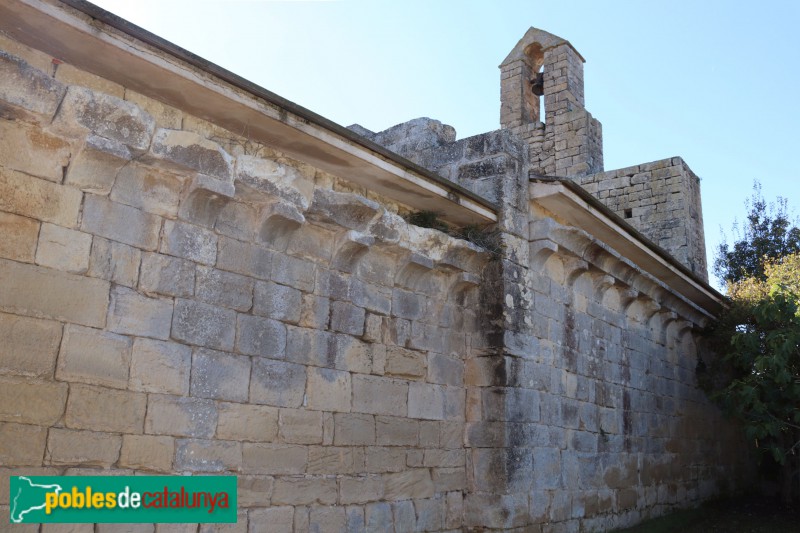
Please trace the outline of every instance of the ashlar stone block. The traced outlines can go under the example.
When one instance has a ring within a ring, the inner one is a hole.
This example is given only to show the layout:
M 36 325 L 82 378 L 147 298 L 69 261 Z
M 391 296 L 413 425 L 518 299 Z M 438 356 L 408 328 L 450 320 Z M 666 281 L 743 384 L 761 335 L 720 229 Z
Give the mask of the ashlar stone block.
M 123 336 L 94 329 L 71 325 L 66 327 L 57 366 L 56 377 L 61 380 L 82 382 L 123 389 L 127 387 L 131 355 L 129 338 Z
M 116 141 L 90 134 L 86 139 L 83 145 L 72 159 L 65 175 L 65 182 L 82 190 L 101 195 L 108 195 L 114 183 L 118 171 L 134 157 L 130 150 L 126 145 Z
M 184 180 L 180 176 L 147 166 L 135 164 L 128 164 L 118 172 L 110 195 L 112 201 L 128 205 L 156 215 L 173 218 L 177 215 L 181 192 Z
M 174 343 L 140 338 L 135 340 L 133 346 L 129 385 L 131 389 L 149 392 L 185 395 L 189 393 L 189 383 L 191 364 L 191 349 L 187 346 Z
M 113 96 L 93 91 L 87 88 L 70 85 L 53 123 L 53 127 L 56 131 L 75 137 L 81 137 L 90 133 L 125 145 L 139 155 L 148 149 L 155 127 L 155 121 L 150 115 L 134 104 Z
M 137 435 L 123 435 L 123 438 L 119 461 L 119 466 L 132 469 L 167 473 L 172 471 L 175 443 L 175 439 L 167 436 Z
M 122 442 L 122 436 L 106 433 L 55 428 L 49 430 L 47 445 L 46 462 L 52 465 L 98 467 L 108 468 L 117 462 Z
M 0 51 L 0 100 L 4 101 L 0 109 L 0 116 L 7 119 L 19 119 L 47 124 L 53 117 L 66 92 L 66 86 L 53 78 L 46 73 L 33 67 L 22 59 L 4 51 Z
M 83 194 L 78 190 L 62 186 L 18 172 L 8 169 L 0 168 L 0 211 L 4 211 L 70 228 L 75 227 L 79 216 Z
M 230 350 L 234 347 L 236 316 L 235 311 L 221 308 L 195 301 L 179 299 L 176 300 L 172 323 L 172 338 L 191 344 L 223 350 Z
M 107 328 L 111 331 L 118 333 L 165 340 L 169 338 L 173 309 L 172 301 L 168 299 L 149 298 L 125 287 L 118 286 L 112 289 L 107 322 Z
M 259 358 L 254 358 L 252 365 L 252 372 L 250 382 L 250 401 L 254 403 L 270 405 L 281 407 L 300 407 L 303 402 L 306 384 L 306 367 L 302 365 Z
M 132 207 L 110 201 L 103 197 L 94 195 L 87 195 L 84 205 L 83 218 L 81 227 L 83 231 L 146 250 L 155 250 L 158 242 L 161 223 L 160 218 Z
M 63 383 L 40 381 L 32 381 L 16 378 L 0 378 L 0 421 L 47 426 L 54 424 L 60 419 L 64 411 L 67 397 L 67 385 Z
M 245 385 L 249 382 L 250 374 L 250 358 L 211 350 L 199 349 L 194 353 L 192 361 L 191 396 L 233 401 L 246 401 L 248 397 L 248 389 Z
M 271 282 L 256 282 L 253 309 L 253 313 L 259 315 L 290 323 L 295 324 L 299 321 L 301 313 L 301 307 L 302 295 L 300 291 L 292 287 Z
M 216 262 L 217 242 L 217 235 L 205 228 L 182 222 L 167 220 L 164 225 L 164 236 L 160 252 L 211 266 Z
M 139 277 L 139 272 L 142 254 L 140 250 L 130 246 L 95 236 L 92 240 L 92 247 L 89 262 L 88 275 L 129 287 L 135 287 Z
M 195 293 L 197 298 L 211 304 L 243 311 L 248 311 L 252 307 L 254 282 L 251 278 L 232 273 L 203 266 L 197 266 Z
M 350 373 L 326 368 L 308 368 L 308 375 L 307 396 L 309 409 L 324 411 L 350 412 L 351 407 L 351 398 L 352 394 Z
M 3 441 L 0 447 L 0 464 L 20 466 L 41 466 L 45 450 L 48 429 L 42 426 L 0 422 L 0 432 L 3 436 Z
M 241 441 L 264 442 L 272 442 L 277 439 L 278 431 L 278 409 L 273 407 L 235 403 L 218 403 L 218 414 L 217 437 L 221 439 Z
M 62 332 L 62 325 L 56 322 L 3 313 L 0 313 L 0 339 L 4 339 L 0 346 L 0 373 L 34 377 L 52 377 L 61 340 Z
M 195 279 L 195 264 L 189 261 L 165 255 L 153 253 L 145 253 L 142 257 L 141 274 L 138 287 L 145 292 L 185 298 L 191 297 L 194 293 Z
M 49 134 L 35 126 L 14 121 L 0 120 L 0 166 L 19 171 L 56 183 L 60 183 L 64 177 L 65 170 L 70 163 L 71 146 L 61 138 Z
M 183 437 L 212 438 L 216 430 L 218 414 L 215 403 L 210 400 L 186 397 L 178 397 L 150 394 L 148 401 L 148 406 L 144 429 L 146 434 L 165 435 L 171 435 Z
M 128 433 L 142 433 L 147 402 L 145 394 L 84 385 L 75 384 L 71 386 L 65 421 L 67 428 Z
M 303 444 L 321 444 L 323 436 L 323 417 L 321 412 L 301 409 L 281 409 L 279 422 L 280 434 L 283 441 L 288 443 Z

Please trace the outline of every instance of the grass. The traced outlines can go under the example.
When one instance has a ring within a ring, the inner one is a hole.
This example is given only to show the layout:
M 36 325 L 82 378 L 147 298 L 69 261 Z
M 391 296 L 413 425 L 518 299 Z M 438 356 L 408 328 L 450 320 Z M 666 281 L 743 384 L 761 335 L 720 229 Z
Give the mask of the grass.
M 617 531 L 617 533 L 800 533 L 800 510 L 783 507 L 775 500 L 744 499 L 735 499 L 708 503 L 696 509 L 675 512 L 665 516 L 647 521 L 635 527 Z

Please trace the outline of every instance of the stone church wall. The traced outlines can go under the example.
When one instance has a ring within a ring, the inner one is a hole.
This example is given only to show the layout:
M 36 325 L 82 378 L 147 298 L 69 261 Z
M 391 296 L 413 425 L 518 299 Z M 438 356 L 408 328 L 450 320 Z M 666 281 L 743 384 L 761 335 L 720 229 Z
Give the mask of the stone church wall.
M 185 531 L 456 531 L 461 530 L 604 531 L 699 502 L 736 485 L 747 472 L 733 432 L 695 386 L 696 331 L 708 318 L 693 304 L 600 241 L 535 201 L 526 170 L 529 156 L 509 130 L 456 141 L 444 127 L 417 147 L 419 162 L 498 204 L 503 257 L 438 231 L 409 225 L 401 215 L 414 210 L 248 139 L 26 47 L 0 34 L 0 487 L 0 521 L 8 511 L 7 477 L 16 474 L 232 474 L 238 476 L 239 523 L 225 527 L 188 525 Z

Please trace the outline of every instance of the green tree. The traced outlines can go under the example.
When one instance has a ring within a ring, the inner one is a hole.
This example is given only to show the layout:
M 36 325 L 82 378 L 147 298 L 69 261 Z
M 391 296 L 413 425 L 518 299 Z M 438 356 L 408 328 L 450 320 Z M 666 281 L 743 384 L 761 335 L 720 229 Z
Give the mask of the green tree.
M 789 217 L 786 198 L 778 197 L 776 202 L 768 204 L 762 196 L 760 183 L 755 181 L 753 196 L 745 203 L 748 210 L 747 219 L 742 232 L 731 247 L 725 241 L 719 247 L 714 264 L 714 273 L 722 282 L 737 282 L 753 276 L 761 280 L 765 279 L 764 268 L 765 260 L 775 260 L 787 255 L 800 252 L 800 229 Z M 733 232 L 738 233 L 736 225 Z
M 698 364 L 698 376 L 701 384 L 715 401 L 731 415 L 742 422 L 747 436 L 759 452 L 768 454 L 780 467 L 781 490 L 783 502 L 800 501 L 800 252 L 774 260 L 763 260 L 757 274 L 737 281 L 728 282 L 730 304 L 710 331 L 709 338 L 712 350 L 717 356 L 707 364 L 701 360 Z

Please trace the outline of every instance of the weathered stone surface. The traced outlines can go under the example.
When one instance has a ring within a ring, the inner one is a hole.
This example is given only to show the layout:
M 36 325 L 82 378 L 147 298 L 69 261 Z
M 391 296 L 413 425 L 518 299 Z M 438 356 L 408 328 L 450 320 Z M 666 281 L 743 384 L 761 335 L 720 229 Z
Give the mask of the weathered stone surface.
M 378 445 L 416 446 L 419 440 L 419 425 L 418 421 L 405 418 L 384 416 L 376 416 L 376 441 Z
M 122 441 L 121 436 L 107 433 L 51 428 L 48 435 L 46 457 L 46 462 L 53 465 L 109 467 L 115 463 L 118 459 Z
M 117 173 L 110 195 L 112 201 L 131 206 L 156 215 L 173 218 L 177 215 L 183 181 L 180 176 L 147 166 L 135 164 L 128 164 Z
M 55 377 L 61 380 L 82 382 L 123 389 L 127 387 L 131 355 L 131 343 L 128 337 L 89 328 L 68 325 L 65 329 Z
M 132 159 L 133 155 L 126 145 L 116 141 L 90 134 L 86 139 L 83 145 L 72 159 L 65 175 L 65 183 L 76 187 L 84 191 L 102 195 L 108 195 L 114 183 L 118 171 Z
M 238 470 L 242 463 L 242 452 L 240 443 L 229 441 L 190 439 L 177 439 L 176 444 L 175 466 L 177 470 L 200 472 L 222 472 L 228 470 Z
M 315 268 L 314 264 L 308 261 L 281 254 L 273 256 L 271 274 L 271 279 L 278 283 L 286 285 L 307 292 L 312 292 L 314 288 L 315 274 Z
M 135 287 L 139 277 L 139 270 L 142 254 L 140 250 L 124 244 L 108 240 L 94 235 L 92 242 L 92 249 L 90 254 L 88 275 L 129 287 Z
M 222 439 L 242 441 L 265 442 L 271 442 L 277 440 L 278 430 L 278 409 L 266 406 L 231 403 L 219 403 L 218 408 L 218 416 L 217 437 Z
M 48 432 L 47 428 L 35 425 L 28 425 L 0 422 L 0 433 L 3 437 L 0 441 L 0 464 L 20 466 L 39 466 L 43 465 L 43 460 Z
M 153 293 L 186 298 L 194 295 L 195 275 L 195 266 L 192 262 L 164 255 L 152 253 L 145 253 L 142 258 L 141 273 L 139 284 L 140 289 L 147 293 Z
M 108 282 L 65 273 L 50 269 L 24 265 L 10 261 L 0 260 L 0 308 L 17 313 L 55 319 L 90 326 L 102 327 L 105 323 L 105 312 L 108 305 Z
M 55 79 L 56 79 L 68 85 L 77 85 L 91 89 L 98 92 L 121 98 L 123 98 L 125 91 L 123 86 L 95 75 L 79 69 L 74 66 L 67 63 L 59 63 L 55 71 Z
M 371 533 L 377 533 L 384 530 L 385 524 L 394 522 L 393 521 L 391 504 L 387 502 L 379 502 L 377 503 L 372 503 L 365 506 L 365 514 L 366 530 Z
M 213 401 L 195 398 L 155 395 L 149 394 L 147 414 L 145 421 L 145 434 L 170 435 L 185 437 L 210 438 L 214 436 L 217 423 L 217 411 Z
M 245 472 L 265 474 L 284 475 L 301 474 L 305 471 L 307 460 L 307 447 L 296 445 L 243 443 L 243 468 Z
M 79 190 L 61 186 L 11 170 L 0 167 L 0 210 L 56 224 L 65 227 L 75 227 L 77 223 L 83 195 Z
M 352 335 L 359 336 L 363 334 L 364 330 L 365 312 L 363 308 L 354 306 L 346 302 L 336 301 L 331 304 L 331 329 Z
M 405 416 L 407 412 L 408 384 L 402 381 L 373 376 L 354 375 L 352 384 L 353 392 L 353 411 L 366 413 L 401 416 Z
M 304 410 L 305 409 L 281 409 L 279 423 L 281 438 L 284 442 L 298 444 L 321 444 L 323 437 L 323 417 L 321 412 Z
M 434 486 L 428 469 L 411 469 L 406 471 L 392 474 L 388 474 L 384 476 L 384 495 L 387 500 L 397 500 L 423 498 L 429 498 L 433 496 L 434 492 Z
M 424 315 L 425 309 L 425 301 L 424 297 L 418 294 L 400 290 L 394 290 L 392 300 L 392 314 L 401 318 L 413 320 L 420 319 Z
M 334 445 L 371 445 L 375 444 L 375 421 L 372 415 L 349 413 L 336 413 L 334 416 Z
M 322 533 L 333 533 L 342 531 L 346 531 L 347 518 L 344 508 L 335 506 L 329 506 L 327 507 L 312 507 L 309 519 L 310 530 Z
M 70 162 L 71 147 L 67 142 L 60 138 L 51 135 L 34 126 L 25 125 L 19 122 L 0 120 L 0 166 L 15 170 L 57 183 L 62 181 L 66 169 Z M 0 116 L 4 111 L 0 110 Z
M 308 461 L 307 474 L 327 474 L 348 473 L 353 472 L 356 464 L 363 463 L 363 452 L 357 449 L 346 447 L 337 447 L 331 446 L 326 441 L 324 446 L 308 446 Z M 287 426 L 288 430 L 293 432 L 295 431 Z
M 390 346 L 387 350 L 384 370 L 386 374 L 399 377 L 414 378 L 424 377 L 426 373 L 426 359 L 425 354 L 419 351 Z
M 67 397 L 67 388 L 66 384 L 61 383 L 4 378 L 0 378 L 0 421 L 48 426 L 56 423 L 62 416 Z
M 306 377 L 306 368 L 301 365 L 258 358 L 254 358 L 252 365 L 252 371 L 250 383 L 250 401 L 254 403 L 270 405 L 281 407 L 300 407 L 305 393 Z
M 114 287 L 111 292 L 111 300 L 108 313 L 107 328 L 111 331 L 118 333 L 165 340 L 169 338 L 173 309 L 172 300 L 149 298 L 125 287 Z
M 22 262 L 32 263 L 36 252 L 37 242 L 39 231 L 39 223 L 31 219 L 7 213 L 0 212 L 0 232 L 4 237 L 0 243 L 0 257 Z
M 158 243 L 160 224 L 160 218 L 153 215 L 125 205 L 112 202 L 103 197 L 92 195 L 87 195 L 84 205 L 83 217 L 81 227 L 83 231 L 146 250 L 155 250 Z
M 235 334 L 236 312 L 193 301 L 179 299 L 176 300 L 172 323 L 172 337 L 177 340 L 197 345 L 224 350 L 231 350 L 234 344 Z
M 248 390 L 246 386 L 250 376 L 250 358 L 211 350 L 197 349 L 193 355 L 192 361 L 191 386 L 191 396 L 233 401 L 245 401 L 248 397 Z
M 243 241 L 252 241 L 257 230 L 258 211 L 255 207 L 236 201 L 228 201 L 221 209 L 214 223 L 214 228 L 219 234 Z
M 308 208 L 310 197 L 309 185 L 301 173 L 292 167 L 272 160 L 245 155 L 239 155 L 236 160 L 236 186 L 245 189 L 246 193 L 258 199 L 263 198 L 263 195 L 276 196 L 295 205 L 303 210 Z
M 376 202 L 351 193 L 343 193 L 317 188 L 314 191 L 313 201 L 306 214 L 309 219 L 331 224 L 359 231 L 364 231 L 380 210 L 380 206 Z
M 142 433 L 147 401 L 145 395 L 133 392 L 114 390 L 84 385 L 75 384 L 70 387 L 70 392 L 65 421 L 67 427 L 75 429 L 86 429 L 96 431 L 101 431 L 131 433 Z
M 155 127 L 155 122 L 153 118 L 136 105 L 113 96 L 93 91 L 84 87 L 70 86 L 53 122 L 53 127 L 57 131 L 77 138 L 90 133 L 126 145 L 134 152 L 141 153 L 148 149 Z
M 239 314 L 237 320 L 236 350 L 244 354 L 265 357 L 273 359 L 281 359 L 285 358 L 286 342 L 286 326 L 277 321 L 249 315 Z
M 211 228 L 214 227 L 235 193 L 234 185 L 230 181 L 200 173 L 193 176 L 186 190 L 179 209 L 179 216 L 185 220 Z
M 245 243 L 226 237 L 220 237 L 218 243 L 217 268 L 253 277 L 257 279 L 268 279 L 271 273 L 272 263 L 272 252 L 258 245 Z
M 254 281 L 250 278 L 204 266 L 197 266 L 195 296 L 200 300 L 214 305 L 231 308 L 241 311 L 248 311 L 252 305 Z
M 145 159 L 155 164 L 160 164 L 177 171 L 194 171 L 208 176 L 212 176 L 224 182 L 233 184 L 233 158 L 216 143 L 190 131 L 172 130 L 160 128 L 154 134 L 150 151 Z
M 175 438 L 164 436 L 138 435 L 123 435 L 123 438 L 119 461 L 119 466 L 138 470 L 160 472 L 171 472 L 175 450 Z
M 191 351 L 189 347 L 177 344 L 146 339 L 136 339 L 133 345 L 130 374 L 130 389 L 148 392 L 156 392 L 180 395 L 188 394 L 191 363 Z
M 88 270 L 92 236 L 88 234 L 54 225 L 45 223 L 41 227 L 36 255 L 36 264 L 72 273 L 83 273 Z
M 295 324 L 299 321 L 301 312 L 301 302 L 302 296 L 300 291 L 295 288 L 270 282 L 256 282 L 253 306 L 253 313 L 289 323 Z
M 308 368 L 308 383 L 307 387 L 308 407 L 311 409 L 329 411 L 349 412 L 351 408 L 351 378 L 349 373 L 325 368 Z
M 62 325 L 56 322 L 8 314 L 0 312 L 0 338 L 4 340 L 0 345 L 0 374 L 10 374 L 35 377 L 52 377 L 61 340 L 62 332 Z
M 443 386 L 417 383 L 412 383 L 409 385 L 408 406 L 408 415 L 413 418 L 427 419 L 432 420 L 443 420 L 445 417 L 445 390 Z
M 212 265 L 216 262 L 217 236 L 211 231 L 186 223 L 167 220 L 164 224 L 164 236 L 160 251 L 166 254 L 180 257 L 206 265 Z
M 342 477 L 340 483 L 340 504 L 363 504 L 375 501 L 380 501 L 383 497 L 383 480 L 378 476 L 365 476 L 352 478 Z
M 151 115 L 155 119 L 157 127 L 173 129 L 180 129 L 182 122 L 183 114 L 180 110 L 143 95 L 128 88 L 125 88 L 125 99 L 135 104 Z
M 294 508 L 289 506 L 273 507 L 265 509 L 254 509 L 249 512 L 249 533 L 280 533 L 292 530 L 293 526 Z
M 34 68 L 23 60 L 0 49 L 0 99 L 3 103 L 0 107 L 0 117 L 7 119 L 14 119 L 33 120 L 46 124 L 54 115 L 66 91 L 66 87 L 61 83 L 40 70 Z
M 237 475 L 237 503 L 240 508 L 261 507 L 266 502 L 270 500 L 273 487 L 273 478 L 268 476 L 260 475 Z
M 336 503 L 337 495 L 336 479 L 316 478 L 278 478 L 275 482 L 272 498 L 273 503 L 279 505 L 291 505 L 330 504 Z

